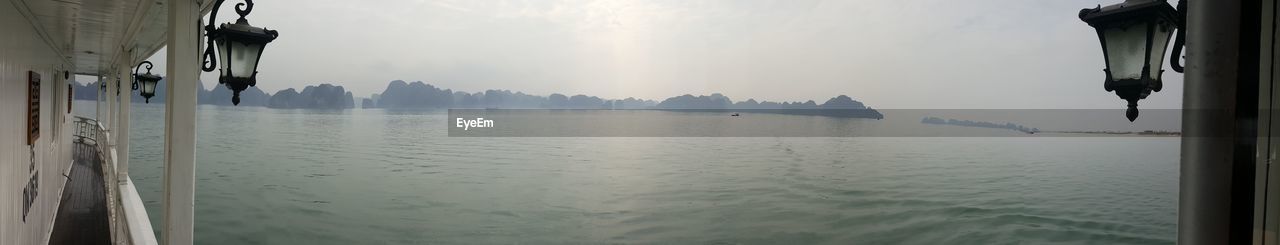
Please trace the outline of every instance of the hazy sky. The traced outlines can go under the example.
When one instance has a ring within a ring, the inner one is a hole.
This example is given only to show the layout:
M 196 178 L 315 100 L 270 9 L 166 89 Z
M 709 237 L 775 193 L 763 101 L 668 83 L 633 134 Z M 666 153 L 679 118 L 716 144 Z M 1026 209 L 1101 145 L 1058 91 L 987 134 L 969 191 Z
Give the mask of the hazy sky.
M 748 98 L 778 101 L 813 100 L 820 102 L 843 93 L 877 108 L 1122 108 L 1126 103 L 1102 88 L 1104 63 L 1095 31 L 1077 18 L 1078 9 L 1120 1 L 1037 1 L 1015 0 L 965 1 L 943 0 L 881 1 L 726 0 L 620 1 L 473 1 L 388 0 L 368 1 L 259 0 L 249 18 L 251 24 L 281 31 L 281 37 L 268 46 L 259 69 L 259 88 L 271 93 L 287 88 L 322 83 L 341 84 L 360 98 L 382 92 L 390 80 L 423 81 L 440 87 L 472 92 L 496 88 L 543 95 L 555 92 L 617 98 L 634 97 L 658 100 L 683 94 L 723 93 L 738 101 Z M 1164 90 L 1141 102 L 1141 108 L 1180 108 L 1183 76 L 1168 70 Z M 219 22 L 234 21 L 233 0 L 224 5 Z M 207 88 L 216 85 L 216 73 L 204 73 Z M 163 69 L 163 51 L 150 58 Z

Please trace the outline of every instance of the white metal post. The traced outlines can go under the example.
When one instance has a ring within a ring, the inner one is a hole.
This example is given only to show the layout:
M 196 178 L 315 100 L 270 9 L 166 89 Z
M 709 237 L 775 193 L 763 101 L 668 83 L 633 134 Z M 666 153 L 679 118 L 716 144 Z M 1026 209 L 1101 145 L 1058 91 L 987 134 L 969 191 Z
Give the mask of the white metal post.
M 103 114 L 102 103 L 104 99 L 104 92 L 101 87 L 102 83 L 102 77 L 103 76 L 99 75 L 95 77 L 97 82 L 93 88 L 96 92 L 95 103 L 95 120 L 101 121 L 103 118 Z
M 107 85 L 107 88 L 105 92 L 106 96 L 105 95 L 106 100 L 105 107 L 106 116 L 102 122 L 109 133 L 113 135 L 116 134 L 115 126 L 116 106 L 118 104 L 117 99 L 117 84 L 115 72 L 107 69 L 107 75 L 104 81 Z M 111 146 L 117 143 L 113 138 L 108 138 L 107 146 Z
M 1252 216 L 1252 174 L 1240 170 L 1253 170 L 1256 146 L 1250 145 L 1257 142 L 1251 128 L 1256 128 L 1256 118 L 1249 118 L 1257 103 L 1256 97 L 1250 98 L 1247 93 L 1257 93 L 1256 74 L 1244 74 L 1251 65 L 1256 70 L 1256 60 L 1241 62 L 1241 57 L 1247 53 L 1241 43 L 1257 44 L 1257 37 L 1245 37 L 1243 19 L 1260 11 L 1243 3 L 1251 1 L 1188 1 L 1186 25 L 1186 67 L 1183 104 L 1180 175 L 1178 237 L 1178 244 L 1248 244 L 1252 221 L 1247 219 Z
M 122 78 L 120 73 L 113 71 L 112 73 L 116 74 L 115 76 L 116 80 L 114 84 L 115 88 L 112 92 L 113 99 L 112 120 L 112 132 L 118 135 L 120 118 L 120 112 L 121 96 L 128 94 L 123 89 L 123 83 Z M 113 146 L 119 143 L 117 141 L 113 140 Z
M 131 108 L 132 87 L 124 84 L 133 80 L 130 71 L 132 52 L 126 49 L 121 52 L 123 57 L 118 65 L 118 71 L 124 79 L 121 85 L 127 87 L 122 90 L 118 120 L 118 124 L 116 136 L 117 138 L 117 154 L 118 158 L 116 162 L 118 183 L 123 183 L 128 179 L 129 147 L 130 118 Z
M 199 12 L 195 0 L 168 0 L 167 53 L 166 53 L 168 81 L 166 94 L 165 173 L 163 180 L 164 184 L 162 243 L 172 245 L 184 245 L 193 243 L 194 198 L 195 182 L 194 172 L 196 133 L 196 85 L 199 78 L 199 36 L 201 32 L 198 27 Z

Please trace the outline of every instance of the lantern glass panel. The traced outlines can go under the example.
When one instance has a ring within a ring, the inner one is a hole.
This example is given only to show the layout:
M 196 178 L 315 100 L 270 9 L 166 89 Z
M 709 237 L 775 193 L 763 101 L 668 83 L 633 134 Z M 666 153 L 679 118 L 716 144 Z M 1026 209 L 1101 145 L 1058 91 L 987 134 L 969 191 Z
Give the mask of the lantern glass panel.
M 157 86 L 158 81 L 143 81 L 141 84 L 141 90 L 143 94 L 155 94 L 156 84 Z
M 1148 65 L 1151 67 L 1150 74 L 1150 78 L 1156 79 L 1160 78 L 1163 61 L 1168 44 L 1174 30 L 1172 24 L 1163 20 L 1159 20 L 1155 27 L 1152 38 L 1151 58 Z
M 227 68 L 230 61 L 229 51 L 225 37 L 215 38 L 215 41 L 218 52 L 218 59 L 220 70 L 220 76 L 225 77 L 230 70 Z
M 253 76 L 261 49 L 263 48 L 263 44 L 259 43 L 255 43 L 231 42 L 230 60 L 231 60 L 230 66 L 224 68 L 230 68 L 234 77 L 241 78 L 248 78 Z
M 1147 30 L 1145 23 L 1135 22 L 1116 24 L 1102 30 L 1106 47 L 1108 65 L 1113 80 L 1136 79 L 1140 79 L 1143 66 L 1147 63 L 1144 59 L 1147 52 L 1146 46 Z

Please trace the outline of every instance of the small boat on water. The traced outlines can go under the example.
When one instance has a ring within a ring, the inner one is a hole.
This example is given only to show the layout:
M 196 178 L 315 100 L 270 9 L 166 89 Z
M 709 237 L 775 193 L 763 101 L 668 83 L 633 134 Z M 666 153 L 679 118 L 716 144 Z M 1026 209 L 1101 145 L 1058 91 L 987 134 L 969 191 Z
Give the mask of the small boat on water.
M 740 116 L 739 113 L 733 113 L 735 114 L 731 114 L 731 116 L 736 116 L 734 117 L 739 116 Z

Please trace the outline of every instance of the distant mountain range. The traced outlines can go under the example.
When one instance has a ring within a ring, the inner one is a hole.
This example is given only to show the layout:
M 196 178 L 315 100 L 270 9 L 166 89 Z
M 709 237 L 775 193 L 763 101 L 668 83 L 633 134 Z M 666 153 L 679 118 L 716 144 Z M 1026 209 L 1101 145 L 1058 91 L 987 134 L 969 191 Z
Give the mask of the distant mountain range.
M 410 83 L 400 80 L 393 80 L 381 94 L 374 94 L 362 103 L 362 108 L 533 108 L 560 109 L 652 109 L 675 110 L 750 110 L 761 113 L 812 115 L 881 119 L 883 115 L 846 95 L 840 95 L 832 98 L 820 105 L 811 100 L 804 102 L 775 102 L 767 101 L 759 102 L 753 99 L 737 102 L 719 93 L 701 96 L 685 95 L 668 98 L 659 103 L 654 101 L 634 98 L 619 99 L 603 99 L 595 96 L 581 95 L 568 96 L 556 93 L 546 96 L 531 95 L 507 90 L 487 90 L 483 92 L 471 93 L 440 88 L 418 81 Z
M 241 103 L 237 106 L 257 106 L 287 109 L 343 109 L 354 108 L 354 100 L 350 92 L 346 92 L 342 86 L 336 86 L 328 84 L 322 84 L 318 86 L 306 86 L 301 94 L 292 88 L 279 91 L 274 95 L 270 95 L 256 87 L 250 87 L 240 93 Z M 202 104 L 231 106 L 232 91 L 221 85 L 215 87 L 211 90 L 205 90 L 201 81 L 197 95 L 197 103 Z M 97 96 L 98 81 L 85 84 L 73 83 L 74 89 L 74 98 L 82 100 L 94 100 Z M 156 95 L 151 98 L 151 103 L 165 103 L 166 97 L 167 81 L 163 79 L 157 84 Z M 129 91 L 133 98 L 130 100 L 134 103 L 144 103 L 144 99 L 135 91 L 130 91 L 127 83 L 121 88 L 121 92 Z
M 211 90 L 205 90 L 201 81 L 197 95 L 197 104 L 227 105 L 231 105 L 232 92 L 224 86 L 216 86 Z M 270 96 L 261 90 L 255 87 L 251 87 L 241 92 L 241 101 L 240 106 L 266 106 L 266 103 Z M 95 100 L 97 97 L 97 88 L 100 86 L 98 82 L 93 82 L 82 85 L 78 83 L 73 83 L 74 89 L 74 98 L 80 100 Z M 156 94 L 151 98 L 150 103 L 157 103 L 161 104 L 165 103 L 167 96 L 167 81 L 162 78 L 156 86 Z M 132 95 L 131 102 L 136 103 L 144 103 L 144 98 L 136 91 L 131 91 L 128 83 L 121 86 L 121 93 L 129 92 Z
M 1033 133 L 1040 132 L 1039 128 L 1034 128 L 1007 122 L 1002 124 L 990 122 L 965 120 L 946 119 L 935 117 L 926 117 L 921 120 L 921 123 L 927 124 L 948 125 L 971 127 L 1005 129 L 1009 129 L 1027 133 Z
M 636 109 L 652 107 L 656 102 L 649 100 L 630 98 L 619 100 L 607 100 L 595 96 L 579 95 L 568 96 L 561 94 L 552 94 L 548 96 L 531 95 L 520 92 L 514 92 L 507 90 L 487 90 L 483 92 L 470 93 L 448 89 L 443 89 L 418 81 L 410 83 L 400 80 L 390 81 L 383 93 L 371 95 L 372 106 L 366 103 L 361 107 L 370 108 L 522 108 L 588 109 Z
M 758 102 L 752 98 L 745 101 L 733 102 L 730 98 L 718 93 L 714 93 L 708 96 L 701 96 L 685 95 L 669 98 L 656 105 L 655 109 L 870 109 L 861 102 L 855 100 L 845 95 L 840 95 L 832 98 L 820 105 L 812 100 L 804 102 L 776 102 L 768 101 Z
M 756 112 L 870 118 L 883 118 L 879 112 L 846 95 L 839 95 L 819 104 L 812 100 L 801 102 L 776 102 L 751 99 L 735 102 L 730 98 L 719 93 L 697 96 L 687 94 L 666 99 L 660 102 L 636 98 L 608 99 L 580 94 L 571 96 L 555 93 L 545 96 L 533 95 L 507 90 L 489 90 L 473 93 L 444 89 L 419 81 L 410 83 L 402 80 L 395 80 L 390 82 L 385 90 L 361 101 L 361 108 L 533 108 L 560 109 L 652 109 L 675 110 L 752 110 Z M 330 84 L 303 87 L 301 92 L 292 88 L 281 90 L 272 95 L 252 86 L 241 93 L 241 106 L 258 106 L 287 109 L 350 109 L 356 107 L 354 95 L 343 87 Z M 224 86 L 216 86 L 211 90 L 206 90 L 200 83 L 198 94 L 198 104 L 231 105 L 232 92 Z M 75 98 L 89 100 L 96 98 L 98 82 L 82 85 L 75 83 Z M 157 86 L 157 94 L 151 99 L 152 103 L 164 103 L 167 82 L 163 78 Z M 142 97 L 133 91 L 133 102 L 142 104 Z M 125 86 L 121 91 L 129 89 Z
M 352 93 L 347 91 L 341 86 L 336 86 L 329 84 L 322 84 L 318 86 L 306 86 L 301 93 L 292 88 L 282 90 L 271 96 L 267 104 L 268 108 L 297 109 L 350 109 L 355 107 L 354 100 Z
M 395 80 L 390 83 L 383 93 L 373 95 L 371 101 L 375 105 L 364 105 L 374 108 L 566 108 L 589 109 L 807 109 L 811 108 L 836 109 L 868 109 L 864 104 L 844 95 L 837 96 L 820 105 L 811 100 L 806 102 L 773 102 L 769 101 L 759 102 L 753 99 L 736 102 L 721 94 L 717 93 L 706 96 L 683 95 L 666 99 L 660 103 L 650 100 L 628 98 L 619 100 L 603 99 L 595 96 L 579 95 L 568 96 L 556 93 L 548 96 L 531 95 L 507 90 L 490 90 L 474 93 L 438 88 L 420 81 L 410 83 L 400 80 Z

